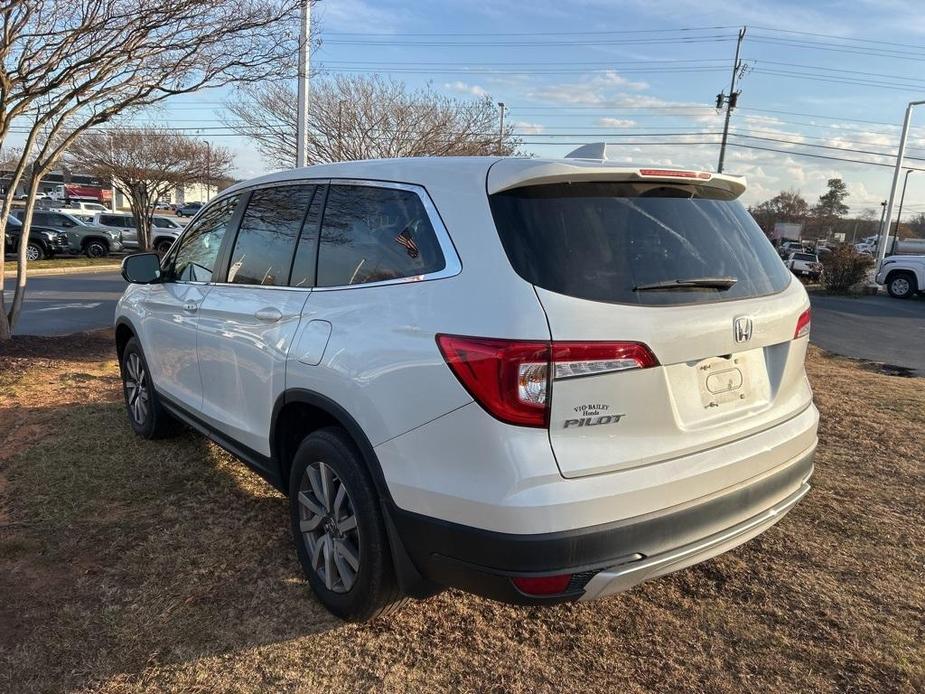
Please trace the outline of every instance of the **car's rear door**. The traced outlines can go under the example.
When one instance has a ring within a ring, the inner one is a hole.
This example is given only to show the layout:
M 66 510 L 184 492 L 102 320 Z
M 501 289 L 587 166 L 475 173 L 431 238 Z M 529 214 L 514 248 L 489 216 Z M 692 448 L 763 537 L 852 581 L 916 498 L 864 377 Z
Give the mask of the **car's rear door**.
M 311 285 L 304 277 L 290 278 L 294 257 L 300 253 L 308 253 L 313 260 L 321 209 L 323 187 L 312 183 L 291 183 L 253 189 L 242 203 L 242 216 L 235 237 L 230 240 L 220 277 L 200 306 L 198 346 L 199 361 L 203 384 L 203 419 L 235 441 L 265 456 L 270 454 L 268 434 L 276 398 L 285 389 L 286 361 Z
M 792 418 L 810 406 L 811 395 L 802 369 L 807 339 L 794 339 L 808 300 L 744 208 L 728 191 L 701 184 L 665 181 L 611 181 L 605 180 L 529 185 L 492 194 L 491 205 L 501 239 L 516 271 L 534 284 L 549 321 L 555 366 L 550 398 L 550 441 L 563 476 L 571 477 L 646 466 L 738 440 Z

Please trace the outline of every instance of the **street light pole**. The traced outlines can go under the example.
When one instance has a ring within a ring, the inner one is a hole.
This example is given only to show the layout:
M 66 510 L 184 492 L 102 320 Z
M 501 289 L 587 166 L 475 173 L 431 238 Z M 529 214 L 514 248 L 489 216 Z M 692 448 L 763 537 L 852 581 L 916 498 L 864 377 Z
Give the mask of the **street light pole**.
M 311 0 L 302 0 L 301 11 L 299 60 L 298 73 L 298 109 L 296 167 L 302 167 L 307 166 L 307 133 L 310 63 L 310 43 L 311 39 L 310 30 Z
M 203 140 L 206 146 L 206 202 L 210 201 L 211 191 L 211 147 L 209 141 Z
M 114 177 L 111 172 L 110 177 L 111 209 L 114 213 L 117 209 L 116 204 L 116 194 L 117 194 Z M 114 169 L 114 143 L 112 130 L 109 130 L 108 133 L 110 161 L 110 170 Z
M 890 224 L 892 217 L 892 212 L 905 150 L 913 107 L 925 103 L 925 99 L 909 102 L 905 113 L 891 188 L 887 204 L 885 218 L 881 224 L 880 237 L 878 241 L 876 272 L 880 270 L 889 245 L 890 229 Z
M 499 155 L 502 153 L 504 125 L 505 102 L 498 102 L 497 104 L 500 110 L 499 131 L 498 137 L 497 152 Z
M 909 176 L 915 169 L 907 169 L 905 174 L 904 181 L 897 214 L 897 218 L 895 228 L 895 235 L 898 240 L 899 237 L 899 231 L 902 209 L 903 207 L 905 194 Z

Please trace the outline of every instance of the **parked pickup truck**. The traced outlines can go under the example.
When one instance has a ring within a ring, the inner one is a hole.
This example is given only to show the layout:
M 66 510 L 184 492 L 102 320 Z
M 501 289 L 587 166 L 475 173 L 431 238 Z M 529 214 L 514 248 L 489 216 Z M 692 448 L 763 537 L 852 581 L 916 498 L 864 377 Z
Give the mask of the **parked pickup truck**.
M 50 228 L 39 226 L 33 224 L 30 229 L 27 245 L 27 260 L 35 261 L 53 257 L 58 254 L 67 253 L 69 249 L 67 235 Z M 22 231 L 22 223 L 15 217 L 11 215 L 7 217 L 7 223 L 4 246 L 4 252 L 9 254 L 17 252 L 19 241 Z
M 32 219 L 33 224 L 43 227 L 49 228 L 67 235 L 70 252 L 76 254 L 82 253 L 92 258 L 104 257 L 113 252 L 119 252 L 123 250 L 120 233 L 107 227 L 93 225 L 90 221 L 86 221 L 71 214 L 55 211 L 35 210 Z M 21 221 L 24 215 L 24 210 L 16 210 L 12 214 Z
M 108 228 L 119 233 L 125 250 L 135 250 L 139 248 L 138 237 L 133 215 L 124 213 L 101 212 L 95 215 L 93 219 L 93 225 Z M 163 255 L 170 247 L 184 228 L 168 217 L 154 216 L 152 220 L 151 238 L 152 248 Z
M 818 281 L 822 271 L 822 266 L 817 256 L 813 253 L 799 252 L 795 252 L 790 254 L 786 262 L 788 269 L 799 277 L 808 277 L 813 281 Z
M 885 285 L 890 296 L 897 298 L 909 298 L 920 292 L 925 290 L 925 255 L 898 255 L 886 257 L 875 279 L 878 284 Z

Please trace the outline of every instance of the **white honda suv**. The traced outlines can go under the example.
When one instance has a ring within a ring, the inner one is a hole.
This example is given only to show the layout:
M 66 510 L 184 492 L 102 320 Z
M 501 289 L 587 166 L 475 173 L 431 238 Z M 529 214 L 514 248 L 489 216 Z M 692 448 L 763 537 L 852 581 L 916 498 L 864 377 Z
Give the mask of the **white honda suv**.
M 739 177 L 691 171 L 617 167 L 601 159 L 417 158 L 330 164 L 267 175 L 229 188 L 198 213 L 166 256 L 142 254 L 125 258 L 122 272 L 130 283 L 116 310 L 116 339 L 130 424 L 144 438 L 164 437 L 183 421 L 236 455 L 288 496 L 297 555 L 316 595 L 333 613 L 351 620 L 369 619 L 406 596 L 425 597 L 448 585 L 510 603 L 542 604 L 599 598 L 722 553 L 770 528 L 808 492 L 819 419 L 804 369 L 810 314 L 806 291 L 791 275 L 738 199 L 746 185 Z

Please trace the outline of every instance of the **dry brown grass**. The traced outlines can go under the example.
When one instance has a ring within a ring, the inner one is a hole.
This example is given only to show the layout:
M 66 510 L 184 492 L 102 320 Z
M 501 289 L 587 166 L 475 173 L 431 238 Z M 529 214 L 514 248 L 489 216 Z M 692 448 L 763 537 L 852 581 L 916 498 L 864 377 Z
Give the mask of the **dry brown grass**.
M 82 338 L 31 340 L 0 356 L 0 440 L 0 525 L 0 691 L 367 691 L 449 690 L 510 691 L 921 691 L 925 686 L 925 473 L 925 381 L 880 375 L 853 363 L 812 352 L 809 367 L 823 419 L 813 492 L 786 519 L 758 539 L 712 561 L 597 603 L 538 609 L 511 608 L 453 591 L 410 606 L 396 616 L 361 626 L 343 624 L 325 613 L 302 580 L 290 541 L 284 500 L 228 455 L 191 433 L 169 442 L 149 443 L 135 439 L 125 421 L 109 334 Z

